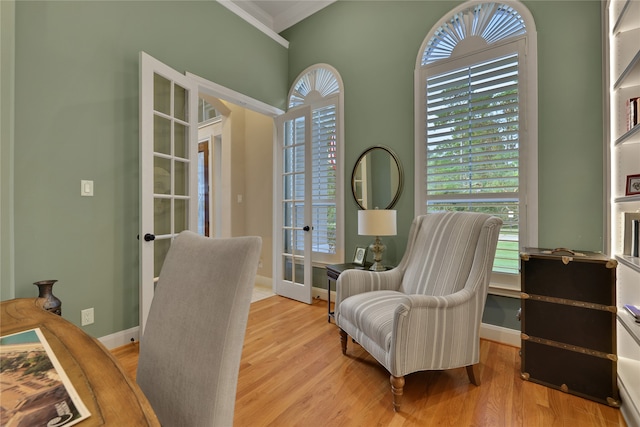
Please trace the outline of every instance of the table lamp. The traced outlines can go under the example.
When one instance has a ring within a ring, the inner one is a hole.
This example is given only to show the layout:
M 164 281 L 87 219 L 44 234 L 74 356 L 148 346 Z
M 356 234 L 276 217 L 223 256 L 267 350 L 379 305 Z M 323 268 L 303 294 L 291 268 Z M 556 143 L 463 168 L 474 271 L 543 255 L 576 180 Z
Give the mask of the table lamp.
M 375 241 L 369 247 L 374 255 L 374 263 L 369 270 L 376 271 L 384 271 L 386 270 L 382 263 L 382 253 L 386 248 L 379 238 L 381 236 L 391 236 L 397 234 L 396 223 L 396 210 L 382 210 L 375 209 L 371 210 L 358 210 L 358 235 L 376 236 Z

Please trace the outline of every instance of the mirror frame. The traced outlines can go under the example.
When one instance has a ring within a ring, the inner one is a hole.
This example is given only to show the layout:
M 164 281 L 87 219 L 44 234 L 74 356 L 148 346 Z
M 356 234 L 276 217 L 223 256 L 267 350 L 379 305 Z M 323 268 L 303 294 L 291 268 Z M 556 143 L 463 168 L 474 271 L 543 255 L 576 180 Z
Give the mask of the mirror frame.
M 360 163 L 368 153 L 374 150 L 381 149 L 387 152 L 395 162 L 398 172 L 398 186 L 395 195 L 389 204 L 382 209 L 392 209 L 398 201 L 403 189 L 404 175 L 402 165 L 397 155 L 389 148 L 385 146 L 378 145 L 376 146 L 372 146 L 366 149 L 358 158 L 353 168 L 352 173 L 351 180 L 352 194 L 355 201 L 361 210 L 366 210 L 367 208 L 363 206 L 358 199 L 356 192 L 355 180 L 356 176 L 356 171 Z

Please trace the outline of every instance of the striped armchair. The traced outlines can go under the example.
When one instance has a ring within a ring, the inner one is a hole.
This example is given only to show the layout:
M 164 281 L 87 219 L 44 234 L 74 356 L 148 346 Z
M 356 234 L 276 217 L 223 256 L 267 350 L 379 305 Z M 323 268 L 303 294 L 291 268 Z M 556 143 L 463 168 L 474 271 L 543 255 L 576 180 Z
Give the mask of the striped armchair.
M 394 411 L 398 411 L 400 407 L 405 375 L 416 371 L 451 369 L 465 366 L 471 383 L 479 385 L 476 369 L 479 359 L 479 331 L 500 229 L 502 222 L 499 218 L 484 214 L 465 212 L 445 212 L 415 217 L 411 227 L 406 252 L 397 268 L 383 272 L 347 270 L 338 277 L 335 316 L 340 332 L 342 351 L 346 355 L 348 334 L 390 372 Z

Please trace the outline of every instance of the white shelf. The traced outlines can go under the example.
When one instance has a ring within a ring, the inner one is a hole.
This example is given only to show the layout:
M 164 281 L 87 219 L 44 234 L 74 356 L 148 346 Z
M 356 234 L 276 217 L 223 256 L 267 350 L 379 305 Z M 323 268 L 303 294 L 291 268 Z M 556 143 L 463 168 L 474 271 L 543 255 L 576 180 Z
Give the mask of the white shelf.
M 613 35 L 631 30 L 638 28 L 638 23 L 640 19 L 640 3 L 636 0 L 627 0 L 621 11 L 619 16 L 614 26 L 612 31 Z
M 625 265 L 639 273 L 640 273 L 640 257 L 634 257 L 627 255 L 616 255 L 615 257 L 617 261 Z M 640 281 L 640 277 L 638 280 Z
M 616 203 L 640 202 L 640 195 L 634 195 L 630 196 L 623 196 L 615 198 L 614 201 Z
M 635 341 L 638 346 L 640 346 L 640 323 L 635 322 L 633 316 L 623 307 L 618 307 L 617 316 L 620 322 L 629 334 Z M 637 362 L 640 363 L 640 361 Z
M 626 67 L 617 80 L 614 85 L 614 89 L 618 89 L 640 85 L 640 50 L 634 56 L 630 62 Z
M 640 124 L 638 124 L 624 134 L 619 137 L 615 142 L 616 146 L 624 144 L 640 143 Z

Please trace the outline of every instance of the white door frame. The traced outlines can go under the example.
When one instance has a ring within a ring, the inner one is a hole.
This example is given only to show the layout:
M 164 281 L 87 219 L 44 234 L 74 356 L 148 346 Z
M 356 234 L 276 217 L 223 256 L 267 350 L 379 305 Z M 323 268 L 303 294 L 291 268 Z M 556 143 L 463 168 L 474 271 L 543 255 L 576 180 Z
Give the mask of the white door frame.
M 274 118 L 284 113 L 284 111 L 280 109 L 225 87 L 197 75 L 189 72 L 185 72 L 185 75 L 197 83 L 199 87 L 199 92 L 218 98 L 251 110 Z
M 286 112 L 280 109 L 220 85 L 190 72 L 185 72 L 185 75 L 190 78 L 198 84 L 199 93 L 224 100 L 228 102 L 256 112 L 274 119 L 273 134 L 272 139 L 275 148 L 277 144 L 275 119 Z M 225 162 L 224 142 L 225 138 L 228 138 L 229 126 L 225 126 L 223 122 L 223 144 L 222 161 Z M 280 248 L 274 235 L 272 247 L 272 251 L 275 260 L 276 254 L 279 253 Z M 281 210 L 278 205 L 274 202 L 273 211 L 273 216 L 274 220 L 282 215 Z M 230 206 L 232 202 L 230 193 L 223 195 L 223 202 Z M 273 194 L 277 192 L 276 186 L 278 170 L 273 170 L 274 182 Z M 272 287 L 275 293 L 277 278 L 276 280 L 275 267 L 272 271 L 273 278 L 272 283 Z M 230 230 L 230 227 L 223 227 L 222 229 Z M 225 177 L 222 177 L 224 188 L 224 183 Z M 231 180 L 230 176 L 225 179 Z M 274 233 L 279 231 L 274 229 Z

